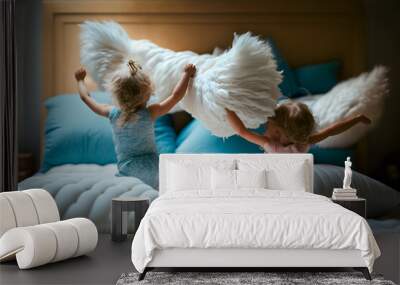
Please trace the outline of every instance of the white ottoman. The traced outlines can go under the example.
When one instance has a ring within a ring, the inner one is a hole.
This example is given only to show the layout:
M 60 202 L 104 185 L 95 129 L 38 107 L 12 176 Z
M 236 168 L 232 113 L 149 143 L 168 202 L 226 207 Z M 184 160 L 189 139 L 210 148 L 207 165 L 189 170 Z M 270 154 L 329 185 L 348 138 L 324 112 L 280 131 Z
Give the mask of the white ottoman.
M 31 190 L 0 193 L 0 262 L 16 258 L 18 265 L 20 269 L 26 269 L 61 260 L 86 254 L 95 249 L 98 239 L 98 235 L 96 227 L 90 220 L 83 218 L 77 218 L 61 221 L 59 221 L 59 215 L 57 207 L 54 200 L 47 191 L 40 189 L 33 189 Z

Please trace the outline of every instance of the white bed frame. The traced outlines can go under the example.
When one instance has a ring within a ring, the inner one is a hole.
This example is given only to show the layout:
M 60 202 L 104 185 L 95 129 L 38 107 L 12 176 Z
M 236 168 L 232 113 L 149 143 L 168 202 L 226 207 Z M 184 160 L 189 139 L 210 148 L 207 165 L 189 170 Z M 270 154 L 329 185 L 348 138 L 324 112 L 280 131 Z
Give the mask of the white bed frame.
M 298 249 L 239 249 L 235 248 L 229 249 L 201 249 L 172 248 L 168 249 L 159 249 L 155 251 L 153 258 L 139 278 L 141 281 L 145 276 L 146 272 L 155 268 L 185 268 L 189 267 L 204 268 L 228 267 L 233 268 L 237 268 L 242 271 L 245 268 L 258 268 L 283 267 L 288 268 L 302 267 L 335 268 L 352 267 L 357 270 L 362 271 L 366 279 L 371 280 L 369 272 L 359 250 Z M 269 160 L 286 159 L 302 160 L 306 162 L 305 173 L 308 177 L 310 182 L 306 191 L 313 192 L 313 156 L 309 154 L 165 154 L 160 156 L 159 170 L 160 180 L 160 195 L 164 194 L 167 189 L 165 188 L 167 177 L 167 162 L 175 160 L 203 160 L 248 158 L 249 157 L 260 158 Z

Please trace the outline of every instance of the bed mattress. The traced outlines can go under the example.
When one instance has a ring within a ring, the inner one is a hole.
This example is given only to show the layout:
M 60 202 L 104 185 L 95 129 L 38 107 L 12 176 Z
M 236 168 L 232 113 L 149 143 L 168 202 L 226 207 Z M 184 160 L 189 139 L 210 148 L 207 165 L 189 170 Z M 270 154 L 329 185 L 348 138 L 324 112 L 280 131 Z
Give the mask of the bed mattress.
M 229 195 L 225 193 L 218 196 L 199 196 L 197 190 L 166 193 L 154 201 L 141 223 L 132 243 L 132 260 L 135 267 L 140 273 L 152 261 L 155 251 L 174 248 L 207 249 L 223 248 L 270 249 L 321 249 L 344 250 L 359 250 L 366 266 L 372 271 L 374 260 L 379 256 L 380 252 L 369 226 L 365 219 L 354 213 L 332 202 L 327 198 L 313 193 L 257 189 L 234 191 Z
M 68 219 L 76 217 L 86 217 L 93 221 L 96 225 L 99 232 L 110 232 L 111 199 L 117 197 L 144 197 L 149 198 L 152 202 L 158 195 L 158 191 L 134 177 L 121 177 L 115 176 L 117 169 L 115 164 L 104 165 L 104 166 L 92 164 L 70 164 L 51 168 L 47 173 L 39 173 L 19 183 L 18 188 L 22 190 L 34 188 L 42 188 L 48 191 L 54 197 L 60 213 L 61 219 Z M 133 231 L 134 221 L 129 224 L 128 230 Z M 134 213 L 130 213 L 129 220 L 134 220 Z

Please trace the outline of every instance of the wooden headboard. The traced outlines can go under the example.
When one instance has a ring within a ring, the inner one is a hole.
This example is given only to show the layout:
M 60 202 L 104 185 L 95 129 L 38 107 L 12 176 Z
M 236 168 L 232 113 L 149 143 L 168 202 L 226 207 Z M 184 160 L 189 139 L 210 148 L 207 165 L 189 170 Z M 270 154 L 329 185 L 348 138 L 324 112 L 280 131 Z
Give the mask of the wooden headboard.
M 332 1 L 310 0 L 202 0 L 130 0 L 120 1 L 82 0 L 78 1 L 44 0 L 43 5 L 44 28 L 43 63 L 43 99 L 63 93 L 76 92 L 76 85 L 73 74 L 79 65 L 79 24 L 86 20 L 114 20 L 122 24 L 131 37 L 149 39 L 162 46 L 177 50 L 192 50 L 199 53 L 211 52 L 215 46 L 230 47 L 234 33 L 251 31 L 255 34 L 273 38 L 288 61 L 294 67 L 305 64 L 324 62 L 331 59 L 340 59 L 343 64 L 341 77 L 345 78 L 359 73 L 365 69 L 364 18 L 362 0 L 338 0 Z M 90 89 L 96 89 L 94 82 Z M 46 116 L 43 109 L 42 120 Z

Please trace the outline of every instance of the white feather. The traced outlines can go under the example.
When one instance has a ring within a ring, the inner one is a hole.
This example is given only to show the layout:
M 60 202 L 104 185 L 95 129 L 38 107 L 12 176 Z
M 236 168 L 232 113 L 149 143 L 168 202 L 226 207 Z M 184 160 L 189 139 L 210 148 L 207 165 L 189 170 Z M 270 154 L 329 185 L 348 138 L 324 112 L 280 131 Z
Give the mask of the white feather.
M 189 63 L 195 64 L 197 68 L 197 73 L 186 95 L 180 104 L 181 107 L 203 122 L 206 127 L 214 134 L 218 136 L 228 136 L 233 135 L 234 131 L 226 120 L 225 107 L 235 111 L 247 127 L 254 128 L 265 122 L 268 116 L 273 115 L 276 104 L 276 100 L 280 94 L 278 86 L 282 79 L 281 74 L 277 71 L 277 67 L 270 48 L 267 43 L 248 33 L 241 35 L 235 35 L 231 49 L 217 56 L 209 54 L 199 55 L 191 51 L 177 52 L 163 48 L 145 40 L 131 40 L 121 26 L 114 22 L 86 22 L 82 25 L 81 42 L 81 61 L 86 67 L 96 82 L 104 85 L 108 74 L 113 71 L 130 58 L 142 65 L 143 69 L 153 80 L 155 87 L 155 95 L 151 102 L 160 101 L 168 97 L 172 92 L 174 87 L 182 75 L 184 66 Z
M 131 58 L 142 65 L 143 69 L 153 80 L 155 87 L 155 95 L 151 98 L 150 103 L 160 101 L 169 96 L 181 76 L 184 66 L 190 62 L 197 66 L 197 73 L 183 100 L 173 111 L 183 108 L 201 121 L 216 136 L 230 136 L 235 132 L 226 120 L 225 108 L 229 108 L 237 113 L 247 127 L 254 128 L 265 122 L 268 116 L 273 116 L 277 98 L 280 94 L 277 86 L 283 78 L 277 69 L 269 44 L 248 33 L 234 37 L 232 48 L 226 51 L 215 50 L 213 54 L 200 55 L 190 51 L 177 52 L 160 47 L 147 40 L 132 40 L 121 26 L 114 22 L 85 22 L 81 27 L 81 61 L 86 67 L 96 82 L 103 86 L 109 74 Z M 377 67 L 372 71 L 336 85 L 328 94 L 304 97 L 296 99 L 308 104 L 318 122 L 318 129 L 324 128 L 349 116 L 364 113 L 375 123 L 379 118 L 383 108 L 384 96 L 387 92 L 386 68 Z M 368 130 L 370 126 L 359 125 L 341 134 L 327 139 L 318 145 L 325 147 L 347 147 L 357 142 Z
M 129 60 L 129 57 L 132 53 L 130 41 L 128 34 L 115 22 L 94 22 L 86 21 L 81 26 L 80 42 L 81 44 L 80 52 L 81 62 L 87 69 L 92 77 L 99 85 L 99 87 L 104 87 L 106 76 L 117 69 L 120 64 Z
M 363 114 L 372 120 L 372 126 L 376 124 L 382 113 L 385 96 L 388 92 L 387 69 L 382 66 L 377 66 L 370 72 L 364 73 L 357 77 L 342 82 L 337 85 L 327 93 L 322 95 L 302 97 L 296 100 L 308 104 L 318 123 L 318 129 L 322 129 L 334 123 L 354 115 Z M 358 124 L 358 125 L 341 134 L 329 138 L 319 143 L 318 146 L 335 148 L 348 147 L 359 141 L 367 132 L 372 127 L 369 125 Z

